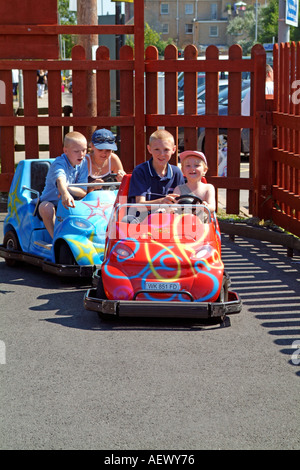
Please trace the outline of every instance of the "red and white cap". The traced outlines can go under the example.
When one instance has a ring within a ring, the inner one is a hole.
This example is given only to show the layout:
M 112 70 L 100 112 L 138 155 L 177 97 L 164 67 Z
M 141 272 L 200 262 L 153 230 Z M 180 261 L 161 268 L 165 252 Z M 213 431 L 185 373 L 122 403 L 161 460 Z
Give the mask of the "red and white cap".
M 205 155 L 201 152 L 197 151 L 193 151 L 187 150 L 179 154 L 181 164 L 183 163 L 184 159 L 190 156 L 195 156 L 203 160 L 206 166 L 207 166 L 207 161 Z

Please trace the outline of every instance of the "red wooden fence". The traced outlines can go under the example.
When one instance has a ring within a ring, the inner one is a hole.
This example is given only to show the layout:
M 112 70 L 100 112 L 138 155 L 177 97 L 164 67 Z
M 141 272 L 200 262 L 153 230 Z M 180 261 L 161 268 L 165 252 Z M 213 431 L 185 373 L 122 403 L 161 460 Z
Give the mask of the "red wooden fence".
M 219 60 L 219 50 L 213 45 L 207 49 L 206 60 L 197 60 L 197 51 L 193 45 L 186 47 L 184 60 L 177 60 L 177 50 L 175 46 L 166 47 L 165 60 L 159 60 L 156 48 L 152 47 L 147 48 L 144 65 L 146 89 L 146 113 L 137 111 L 137 104 L 144 103 L 144 78 L 142 82 L 142 90 L 137 92 L 136 76 L 137 72 L 132 49 L 125 45 L 121 50 L 119 60 L 110 60 L 108 48 L 102 46 L 97 49 L 96 61 L 86 60 L 82 46 L 74 46 L 71 61 L 13 61 L 0 61 L 0 78 L 5 76 L 6 84 L 11 82 L 10 68 L 22 67 L 24 79 L 24 116 L 13 116 L 12 95 L 2 107 L 6 118 L 0 116 L 2 169 L 0 176 L 0 187 L 2 191 L 8 191 L 14 168 L 13 126 L 23 126 L 25 130 L 25 158 L 39 158 L 38 126 L 49 126 L 49 143 L 50 157 L 54 157 L 61 153 L 62 145 L 62 130 L 64 126 L 72 126 L 86 135 L 88 126 L 99 127 L 110 127 L 117 126 L 120 130 L 121 142 L 120 155 L 126 171 L 132 171 L 135 165 L 145 160 L 145 137 L 147 141 L 150 133 L 159 126 L 165 127 L 177 137 L 178 127 L 184 127 L 185 148 L 197 149 L 198 127 L 206 127 L 205 149 L 209 162 L 208 178 L 217 188 L 227 188 L 227 212 L 232 213 L 239 213 L 239 194 L 241 189 L 254 190 L 252 178 L 240 178 L 240 143 L 241 127 L 255 128 L 253 117 L 240 117 L 241 99 L 241 75 L 244 70 L 252 72 L 256 89 L 264 88 L 264 73 L 260 73 L 258 64 L 264 68 L 265 55 L 261 46 L 254 47 L 253 60 L 242 59 L 242 50 L 238 45 L 230 48 L 228 60 Z M 73 78 L 73 116 L 62 117 L 60 84 L 61 70 L 71 69 Z M 38 115 L 36 92 L 36 71 L 39 67 L 48 70 L 49 115 L 45 116 Z M 228 175 L 225 179 L 218 177 L 218 127 L 228 128 Z M 218 116 L 218 78 L 221 71 L 229 71 L 229 99 L 228 116 Z M 97 105 L 97 116 L 88 116 L 86 93 L 87 70 L 96 69 Z M 110 82 L 108 78 L 111 70 L 120 70 L 120 116 L 112 116 L 110 106 Z M 197 115 L 197 72 L 206 72 L 206 112 L 204 116 Z M 182 70 L 185 74 L 185 112 L 182 116 L 177 115 L 177 76 Z M 165 72 L 165 115 L 158 115 L 158 72 Z M 253 152 L 250 156 L 250 174 L 254 165 Z M 264 100 L 260 101 L 259 106 L 264 106 Z M 177 154 L 173 162 L 177 164 Z
M 264 91 L 266 55 L 262 46 L 255 45 L 250 59 L 243 59 L 241 47 L 235 45 L 230 48 L 228 60 L 219 60 L 219 50 L 214 46 L 207 47 L 206 60 L 197 60 L 197 51 L 194 45 L 187 46 L 184 53 L 184 60 L 178 60 L 176 47 L 171 45 L 166 48 L 164 60 L 159 60 L 155 47 L 149 47 L 144 54 L 143 31 L 143 0 L 135 0 L 135 26 L 110 26 L 33 26 L 28 33 L 34 39 L 42 30 L 46 34 L 103 32 L 107 34 L 135 34 L 135 51 L 125 45 L 121 50 L 119 60 L 110 60 L 108 48 L 99 46 L 95 60 L 86 60 L 84 50 L 79 46 L 74 47 L 71 61 L 47 60 L 0 60 L 0 80 L 6 84 L 5 103 L 0 103 L 0 152 L 1 160 L 0 191 L 8 191 L 14 171 L 14 126 L 20 126 L 25 128 L 25 158 L 39 158 L 38 126 L 49 127 L 49 150 L 51 158 L 59 155 L 62 150 L 63 127 L 70 126 L 86 134 L 89 127 L 117 127 L 121 138 L 120 155 L 127 173 L 146 158 L 145 149 L 150 133 L 159 126 L 167 128 L 177 140 L 178 128 L 184 128 L 184 149 L 197 149 L 198 127 L 206 127 L 205 150 L 209 163 L 208 180 L 215 185 L 216 189 L 225 188 L 227 192 L 226 209 L 228 213 L 238 213 L 240 208 L 240 190 L 250 191 L 250 213 L 265 218 L 273 218 L 276 223 L 300 235 L 299 224 L 299 105 L 290 102 L 292 80 L 300 76 L 299 47 L 282 46 L 279 61 L 277 47 L 274 54 L 275 88 L 274 100 L 266 101 Z M 11 80 L 11 68 L 23 69 L 24 80 L 24 116 L 14 116 Z M 48 116 L 38 116 L 36 89 L 36 69 L 48 69 L 48 89 L 49 103 Z M 61 70 L 71 69 L 73 77 L 73 112 L 71 116 L 63 116 L 61 108 Z M 218 177 L 218 128 L 228 129 L 228 168 L 227 177 Z M 249 177 L 245 178 L 240 176 L 240 152 L 241 128 L 249 128 L 251 132 L 251 147 L 249 159 Z M 218 78 L 221 71 L 229 73 L 229 95 L 228 116 L 218 115 Z M 241 74 L 246 71 L 251 72 L 252 111 L 250 116 L 241 116 Z M 112 69 L 120 72 L 120 114 L 116 116 L 111 115 L 109 74 Z M 87 70 L 96 70 L 97 116 L 88 116 L 87 105 Z M 197 115 L 197 75 L 200 71 L 206 73 L 206 115 Z M 179 72 L 184 72 L 185 88 L 185 107 L 183 116 L 177 114 L 177 77 Z M 165 88 L 165 114 L 158 114 L 158 72 L 164 72 Z M 4 27 L 5 34 L 17 34 L 10 24 Z M 275 146 L 272 141 L 274 125 L 277 131 Z M 177 164 L 177 154 L 172 161 Z
M 275 127 L 273 147 L 270 157 L 271 161 L 272 179 L 272 184 L 271 193 L 272 199 L 271 212 L 270 216 L 276 224 L 297 235 L 300 236 L 300 114 L 300 44 L 290 43 L 284 44 L 276 45 L 274 49 L 274 63 L 275 85 L 274 100 L 272 116 L 272 123 Z
M 229 58 L 224 60 L 219 59 L 219 50 L 214 46 L 209 46 L 206 51 L 206 60 L 197 60 L 197 50 L 195 46 L 191 45 L 185 48 L 183 61 L 177 61 L 177 49 L 171 45 L 166 48 L 165 55 L 165 60 L 159 60 L 154 48 L 147 48 L 145 65 L 146 77 L 146 128 L 147 138 L 156 126 L 164 126 L 177 137 L 177 127 L 184 127 L 184 141 L 185 149 L 197 149 L 198 128 L 205 127 L 205 152 L 209 163 L 208 180 L 217 188 L 223 188 L 227 189 L 226 209 L 228 213 L 239 213 L 240 205 L 240 190 L 244 189 L 252 192 L 254 188 L 252 177 L 246 178 L 240 178 L 241 128 L 247 128 L 254 129 L 255 123 L 253 116 L 241 116 L 241 82 L 242 72 L 251 72 L 253 76 L 252 82 L 255 96 L 260 90 L 260 99 L 255 101 L 254 116 L 257 110 L 265 111 L 264 89 L 266 56 L 263 47 L 259 45 L 253 48 L 253 57 L 249 59 L 242 59 L 242 49 L 236 44 L 229 49 Z M 218 128 L 228 129 L 228 172 L 227 177 L 218 177 Z M 218 115 L 218 81 L 220 72 L 228 72 L 229 80 L 229 95 L 228 116 Z M 197 115 L 197 72 L 206 72 L 206 110 L 205 115 Z M 156 74 L 160 71 L 165 72 L 165 115 L 157 115 L 157 79 Z M 177 97 L 176 78 L 179 71 L 184 71 L 185 94 L 184 99 L 184 115 L 177 115 Z M 251 175 L 255 164 L 254 157 L 254 148 L 249 157 L 250 173 Z
M 46 60 L 9 60 L 9 54 L 5 56 L 8 60 L 0 60 L 0 154 L 1 160 L 0 191 L 8 191 L 14 172 L 14 127 L 19 126 L 24 127 L 25 139 L 25 158 L 39 158 L 38 126 L 45 126 L 49 128 L 49 140 L 50 156 L 54 157 L 62 152 L 62 130 L 64 126 L 72 126 L 76 129 L 84 131 L 88 128 L 120 126 L 124 143 L 121 157 L 128 172 L 134 165 L 134 147 L 138 148 L 141 154 L 145 153 L 144 121 L 144 0 L 134 0 L 134 25 L 81 25 L 71 26 L 36 24 L 34 16 L 35 8 L 32 9 L 30 18 L 31 24 L 22 24 L 28 17 L 23 11 L 26 6 L 20 1 L 20 13 L 8 18 L 7 24 L 0 19 L 1 27 L 0 38 L 9 38 L 15 43 L 21 37 L 26 36 L 26 51 L 20 44 L 20 58 L 27 57 L 28 47 L 38 44 L 40 35 L 57 40 L 59 34 L 134 34 L 135 55 L 125 47 L 121 54 L 120 60 L 110 60 L 107 49 L 99 48 L 96 61 L 85 61 L 85 52 L 79 47 L 74 47 L 72 61 Z M 49 115 L 40 116 L 38 112 L 36 88 L 36 72 L 39 68 L 48 70 Z M 61 106 L 61 70 L 73 70 L 73 115 L 63 117 Z M 114 117 L 110 115 L 110 91 L 108 79 L 110 70 L 118 70 L 121 77 L 122 101 L 121 108 L 122 115 Z M 24 80 L 24 116 L 14 116 L 11 69 L 22 69 Z M 86 101 L 87 91 L 87 70 L 97 70 L 97 89 L 98 95 L 96 116 L 90 116 L 87 111 Z M 55 14 L 57 4 L 50 0 Z M 16 58 L 16 52 L 13 51 L 12 59 Z M 39 57 L 44 57 L 44 50 Z M 15 19 L 16 24 L 12 24 Z

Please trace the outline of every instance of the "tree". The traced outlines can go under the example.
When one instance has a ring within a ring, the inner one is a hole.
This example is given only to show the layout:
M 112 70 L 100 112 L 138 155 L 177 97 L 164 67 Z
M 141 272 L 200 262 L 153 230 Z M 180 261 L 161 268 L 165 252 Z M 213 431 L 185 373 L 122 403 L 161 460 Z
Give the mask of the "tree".
M 261 8 L 260 13 L 260 21 L 262 28 L 260 29 L 259 40 L 262 43 L 272 43 L 274 38 L 277 42 L 278 36 L 278 29 L 279 7 L 279 0 L 269 0 L 269 4 L 266 6 Z
M 264 43 L 269 42 L 273 42 L 273 37 L 277 43 L 278 39 L 278 29 L 279 7 L 279 0 L 269 0 L 268 5 L 262 8 L 260 13 L 262 28 L 261 33 L 259 37 L 260 42 Z M 300 32 L 299 28 L 300 24 L 300 8 L 298 14 L 298 22 L 299 26 L 297 27 L 290 26 L 290 40 L 296 42 L 300 40 Z
M 240 36 L 241 38 L 236 41 L 242 48 L 245 55 L 249 53 L 256 42 L 255 39 L 255 29 L 256 25 L 255 18 L 255 13 L 253 7 L 249 7 L 244 13 L 242 17 L 241 16 L 237 16 L 230 21 L 227 27 L 227 34 L 229 34 L 236 37 Z M 258 21 L 258 30 L 260 30 L 260 24 Z
M 261 7 L 258 12 L 257 38 L 257 42 L 262 44 L 265 43 L 272 43 L 278 41 L 278 29 L 279 7 L 279 0 L 269 0 L 268 5 Z M 237 16 L 229 22 L 227 29 L 227 33 L 236 36 L 244 36 L 240 39 L 236 41 L 242 47 L 245 54 L 249 53 L 255 42 L 255 12 L 253 6 L 247 8 L 243 18 Z M 290 26 L 290 40 L 296 42 L 300 40 L 300 28 Z M 300 9 L 299 11 L 299 26 L 300 24 Z
M 145 23 L 144 34 L 144 45 L 145 49 L 149 46 L 151 45 L 157 47 L 159 55 L 161 55 L 162 56 L 167 45 L 173 43 L 173 41 L 170 37 L 167 41 L 162 40 L 160 34 L 151 28 L 148 23 Z M 134 47 L 134 42 L 132 36 L 127 36 L 126 39 L 126 44 L 132 46 L 130 47 Z

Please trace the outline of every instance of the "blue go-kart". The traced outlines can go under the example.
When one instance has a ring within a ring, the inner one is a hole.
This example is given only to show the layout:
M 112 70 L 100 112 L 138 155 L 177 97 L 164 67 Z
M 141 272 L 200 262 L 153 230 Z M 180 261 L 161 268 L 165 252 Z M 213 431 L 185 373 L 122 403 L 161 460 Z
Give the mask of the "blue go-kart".
M 40 195 L 44 187 L 47 173 L 54 159 L 29 159 L 19 162 L 10 189 L 8 200 L 8 213 L 4 222 L 4 236 L 3 243 L 0 247 L 0 256 L 4 258 L 7 265 L 13 266 L 21 261 L 32 265 L 41 266 L 44 271 L 53 273 L 60 276 L 75 277 L 90 277 L 97 268 L 101 266 L 103 260 L 107 226 L 117 194 L 119 183 L 113 181 L 113 174 L 110 182 L 103 183 L 102 189 L 89 192 L 83 199 L 75 201 L 75 208 L 66 209 L 59 201 L 53 239 L 50 236 L 43 223 L 37 214 Z

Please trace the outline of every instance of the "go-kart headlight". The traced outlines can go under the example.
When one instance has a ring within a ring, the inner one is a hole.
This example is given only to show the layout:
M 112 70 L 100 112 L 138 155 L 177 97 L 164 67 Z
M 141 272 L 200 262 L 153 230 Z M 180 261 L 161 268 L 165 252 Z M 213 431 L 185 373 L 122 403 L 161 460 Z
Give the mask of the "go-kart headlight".
M 210 245 L 209 245 L 201 247 L 197 252 L 196 252 L 192 255 L 192 259 L 200 260 L 202 259 L 206 259 L 212 255 L 212 249 Z
M 80 230 L 84 230 L 84 231 L 93 229 L 93 225 L 88 221 L 84 219 L 80 218 L 75 218 L 70 220 L 70 225 L 71 225 L 75 228 Z
M 123 260 L 131 258 L 135 255 L 134 254 L 131 248 L 126 245 L 119 243 L 113 250 L 114 255 L 120 260 Z

